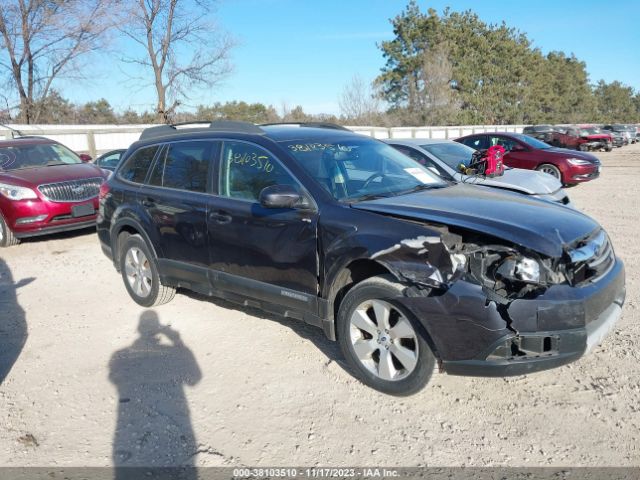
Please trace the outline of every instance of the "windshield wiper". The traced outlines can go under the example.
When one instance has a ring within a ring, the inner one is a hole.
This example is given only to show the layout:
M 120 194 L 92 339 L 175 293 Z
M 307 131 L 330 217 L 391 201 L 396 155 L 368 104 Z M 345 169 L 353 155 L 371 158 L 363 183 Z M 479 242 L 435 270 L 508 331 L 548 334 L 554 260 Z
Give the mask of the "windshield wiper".
M 420 184 L 410 189 L 398 192 L 393 196 L 396 196 L 414 193 L 421 191 L 437 188 L 444 188 L 448 184 L 438 185 Z
M 365 201 L 383 198 L 387 198 L 391 195 L 387 193 L 379 193 L 377 194 L 368 194 L 357 197 L 346 199 L 345 200 L 352 202 L 356 202 Z

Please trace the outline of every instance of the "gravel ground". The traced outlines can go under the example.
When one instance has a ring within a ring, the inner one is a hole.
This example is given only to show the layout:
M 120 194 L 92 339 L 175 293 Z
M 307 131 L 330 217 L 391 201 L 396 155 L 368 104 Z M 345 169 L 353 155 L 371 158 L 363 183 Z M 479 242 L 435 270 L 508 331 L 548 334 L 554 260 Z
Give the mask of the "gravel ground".
M 639 339 L 640 239 L 639 215 L 640 207 L 640 144 L 600 154 L 605 168 L 600 179 L 568 190 L 577 207 L 599 220 L 608 231 L 627 268 L 627 302 L 619 326 L 598 349 L 576 363 L 555 370 L 506 379 L 465 378 L 436 374 L 427 389 L 405 400 L 386 396 L 365 387 L 345 372 L 336 346 L 317 329 L 182 292 L 169 304 L 150 312 L 137 306 L 127 295 L 120 277 L 100 251 L 95 233 L 76 233 L 34 240 L 0 251 L 0 375 L 0 409 L 0 466 L 215 465 L 272 465 L 489 466 L 640 466 L 640 356 Z

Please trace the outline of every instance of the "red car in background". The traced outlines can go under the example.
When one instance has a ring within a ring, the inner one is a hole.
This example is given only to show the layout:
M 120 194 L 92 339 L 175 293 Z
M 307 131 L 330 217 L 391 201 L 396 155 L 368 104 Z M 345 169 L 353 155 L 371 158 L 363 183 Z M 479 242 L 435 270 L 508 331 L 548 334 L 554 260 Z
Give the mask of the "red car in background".
M 18 243 L 21 238 L 95 226 L 99 188 L 110 173 L 90 163 L 86 163 L 76 154 L 60 143 L 40 137 L 24 137 L 0 142 L 0 247 L 7 247 Z
M 551 143 L 554 146 L 584 151 L 604 150 L 608 152 L 612 150 L 613 146 L 613 140 L 612 135 L 608 132 L 603 132 L 598 128 L 591 126 L 583 125 L 585 126 L 556 126 L 552 136 Z
M 486 149 L 494 145 L 500 145 L 505 148 L 504 163 L 510 167 L 541 171 L 557 178 L 565 185 L 571 185 L 592 180 L 600 176 L 601 164 L 598 158 L 592 154 L 586 152 L 557 148 L 527 135 L 515 133 L 492 132 L 465 136 L 454 140 L 478 150 Z

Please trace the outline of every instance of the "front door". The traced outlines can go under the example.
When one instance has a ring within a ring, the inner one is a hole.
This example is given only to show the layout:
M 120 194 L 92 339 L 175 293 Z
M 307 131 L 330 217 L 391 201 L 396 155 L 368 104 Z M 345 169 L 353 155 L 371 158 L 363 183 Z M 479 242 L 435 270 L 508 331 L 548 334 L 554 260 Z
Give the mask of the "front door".
M 255 144 L 241 141 L 224 141 L 218 165 L 217 176 L 217 195 L 210 198 L 208 218 L 208 232 L 211 269 L 214 287 L 233 291 L 283 305 L 288 305 L 301 310 L 314 311 L 317 299 L 318 277 L 317 236 L 317 213 L 310 198 L 307 207 L 282 209 L 264 208 L 258 200 L 261 189 L 273 185 L 292 185 L 302 192 L 302 187 L 281 162 L 263 148 Z
M 531 158 L 531 154 L 526 146 L 513 139 L 499 135 L 489 135 L 489 147 L 496 145 L 500 145 L 505 149 L 504 160 L 504 164 L 509 167 L 525 169 L 535 169 L 537 165 Z

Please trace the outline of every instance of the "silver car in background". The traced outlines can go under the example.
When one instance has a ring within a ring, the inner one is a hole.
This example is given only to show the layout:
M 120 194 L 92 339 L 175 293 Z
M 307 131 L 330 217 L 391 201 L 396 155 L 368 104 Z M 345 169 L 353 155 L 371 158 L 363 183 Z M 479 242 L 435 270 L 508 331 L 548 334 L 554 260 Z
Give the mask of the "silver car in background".
M 504 175 L 496 177 L 470 176 L 459 172 L 459 164 L 468 165 L 475 150 L 465 145 L 448 140 L 438 139 L 386 139 L 385 142 L 431 170 L 447 180 L 507 190 L 531 196 L 540 199 L 571 206 L 569 198 L 563 189 L 560 181 L 550 175 L 536 171 L 505 167 Z

